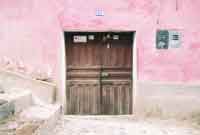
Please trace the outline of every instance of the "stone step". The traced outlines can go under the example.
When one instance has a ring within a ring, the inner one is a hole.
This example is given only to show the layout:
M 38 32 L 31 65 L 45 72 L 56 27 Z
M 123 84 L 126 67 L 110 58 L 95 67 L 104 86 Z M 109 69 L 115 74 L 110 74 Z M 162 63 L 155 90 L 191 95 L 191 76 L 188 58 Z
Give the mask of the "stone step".
M 16 129 L 16 135 L 31 135 L 34 133 L 38 135 L 47 135 L 51 133 L 54 128 L 56 124 L 58 119 L 60 118 L 61 112 L 61 106 L 58 104 L 51 104 L 53 105 L 38 106 L 36 105 L 24 110 L 20 115 L 19 118 L 20 123 L 24 123 L 21 126 Z
M 29 107 L 33 104 L 32 101 L 32 97 L 31 92 L 27 91 L 22 91 L 18 92 L 2 93 L 0 95 L 0 120 L 2 120 L 8 117 L 13 114 L 16 114 Z
M 23 74 L 15 72 L 2 69 L 0 69 L 0 93 L 2 88 L 4 92 L 13 91 L 17 91 L 26 90 L 30 90 L 34 96 L 36 96 L 41 99 L 40 100 L 44 102 L 44 103 L 51 104 L 55 103 L 56 99 L 56 88 L 57 90 L 56 84 L 43 81 L 36 80 L 31 78 L 32 77 L 24 76 Z

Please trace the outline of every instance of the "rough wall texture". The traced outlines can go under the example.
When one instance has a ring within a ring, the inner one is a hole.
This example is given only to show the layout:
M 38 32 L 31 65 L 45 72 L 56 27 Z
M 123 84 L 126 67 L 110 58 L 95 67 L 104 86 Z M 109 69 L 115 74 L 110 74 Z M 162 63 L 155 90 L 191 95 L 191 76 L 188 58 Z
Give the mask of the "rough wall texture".
M 60 24 L 59 18 L 62 7 L 62 1 L 57 2 L 56 0 L 14 0 L 1 0 L 0 3 L 0 61 L 5 64 L 5 58 L 13 63 L 20 62 L 26 68 L 26 72 L 39 72 L 43 73 L 52 72 L 51 75 L 55 81 L 59 90 L 57 93 L 58 97 L 60 96 L 59 101 L 63 102 L 61 96 L 62 91 L 64 91 L 60 68 L 61 64 L 60 60 L 61 56 L 60 49 L 64 40 L 62 28 Z M 9 64 L 14 66 L 17 64 Z
M 200 61 L 198 60 L 200 56 L 200 16 L 199 14 L 200 0 L 176 0 L 161 0 L 99 0 L 26 0 L 0 0 L 0 57 L 7 57 L 16 60 L 22 61 L 30 70 L 39 69 L 45 71 L 50 67 L 53 71 L 53 75 L 57 81 L 59 88 L 64 92 L 60 96 L 64 95 L 65 91 L 61 77 L 64 73 L 61 72 L 61 66 L 63 66 L 60 61 L 61 53 L 61 46 L 63 45 L 64 39 L 62 34 L 63 30 L 68 31 L 136 31 L 137 56 L 138 76 L 138 81 L 158 81 L 172 83 L 200 83 Z M 179 29 L 182 33 L 182 44 L 181 48 L 165 50 L 157 50 L 155 47 L 155 38 L 157 29 Z M 156 90 L 150 95 L 142 95 L 144 88 L 146 89 L 145 85 L 137 87 L 140 97 L 146 96 L 146 99 L 141 101 L 143 104 L 147 100 L 151 100 L 152 105 L 156 106 L 154 98 L 158 96 Z M 185 93 L 178 96 L 180 100 L 173 100 L 170 105 L 179 105 L 183 104 L 182 100 L 188 93 L 190 88 L 184 87 Z M 197 96 L 187 99 L 188 106 L 190 106 L 191 101 L 197 101 L 196 105 L 200 104 Z M 96 10 L 101 10 L 104 12 L 104 16 L 96 16 Z M 173 99 L 169 98 L 164 100 L 160 106 L 167 107 L 166 102 Z M 151 87 L 152 90 L 160 88 L 158 87 Z M 165 96 L 165 93 L 161 93 L 160 97 Z M 165 88 L 161 88 L 158 90 L 168 90 Z M 169 97 L 175 95 L 171 92 Z
M 138 52 L 138 74 L 139 80 L 149 80 L 173 82 L 200 81 L 200 70 L 198 70 L 200 63 L 198 60 L 200 54 L 199 51 L 200 41 L 198 40 L 200 36 L 199 27 L 200 29 L 200 21 L 198 12 L 199 10 L 200 2 L 197 0 L 189 1 L 191 0 L 178 0 L 176 5 L 176 0 L 164 0 L 166 1 L 158 0 L 119 0 L 111 1 L 103 0 L 99 1 L 83 0 L 66 0 L 64 14 L 61 19 L 63 26 L 65 30 L 79 30 L 83 31 L 92 30 L 96 31 L 121 30 L 129 30 L 136 31 L 136 40 Z M 177 29 L 181 31 L 183 36 L 182 41 L 182 47 L 177 49 L 163 50 L 156 50 L 155 45 L 155 35 L 157 29 Z M 96 9 L 104 10 L 104 16 L 96 16 Z
M 18 0 L 14 1 L 8 0 L 2 0 L 0 3 L 0 24 L 1 22 L 0 31 L 0 58 L 6 57 L 15 61 L 19 61 L 23 62 L 26 67 L 30 70 L 35 70 L 39 69 L 44 71 L 51 67 L 55 76 L 56 72 L 58 66 L 57 61 L 58 57 L 57 54 L 61 40 L 60 35 L 61 29 L 60 24 L 57 17 L 58 11 L 54 9 L 55 5 L 52 1 L 42 0 L 43 1 L 37 0 Z
M 45 0 L 40 1 L 36 0 L 27 1 L 25 0 L 18 0 L 14 1 L 8 0 L 4 0 L 0 2 L 0 20 L 1 24 L 0 37 L 0 42 L 1 46 L 0 53 L 1 57 L 5 56 L 15 60 L 21 60 L 30 69 L 34 68 L 44 70 L 44 71 L 51 67 L 55 76 L 59 73 L 57 70 L 59 66 L 57 62 L 61 39 L 64 40 L 60 36 L 63 29 L 67 31 L 73 30 L 84 31 L 96 31 L 123 30 L 136 31 L 136 40 L 138 52 L 138 74 L 139 80 L 145 80 L 168 81 L 172 82 L 199 81 L 200 79 L 200 70 L 198 70 L 200 63 L 198 60 L 200 53 L 199 54 L 200 43 L 199 39 L 200 35 L 198 31 L 200 27 L 200 21 L 198 11 L 200 4 L 199 0 L 183 0 L 185 1 L 178 0 L 177 5 L 175 0 L 167 0 L 163 1 L 159 0 L 120 0 L 110 1 L 104 0 L 98 1 L 86 0 L 61 0 L 57 1 L 53 0 L 49 1 Z M 182 31 L 182 47 L 177 49 L 164 50 L 155 50 L 155 35 L 157 29 L 178 29 Z M 96 10 L 100 9 L 104 11 L 104 16 L 96 16 Z M 59 25 L 61 21 L 62 26 Z

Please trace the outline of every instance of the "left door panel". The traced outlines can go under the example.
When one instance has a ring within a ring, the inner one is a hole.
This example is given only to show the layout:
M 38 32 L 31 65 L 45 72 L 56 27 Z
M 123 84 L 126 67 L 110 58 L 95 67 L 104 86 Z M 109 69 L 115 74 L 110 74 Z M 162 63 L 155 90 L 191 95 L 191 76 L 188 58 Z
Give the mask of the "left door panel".
M 86 115 L 87 114 L 92 114 L 96 115 L 101 113 L 100 90 L 100 85 L 101 87 L 100 80 L 101 69 L 100 54 L 100 50 L 99 52 L 101 39 L 99 33 L 66 33 L 66 41 L 67 69 L 67 88 L 66 92 L 67 98 L 67 114 L 82 114 Z

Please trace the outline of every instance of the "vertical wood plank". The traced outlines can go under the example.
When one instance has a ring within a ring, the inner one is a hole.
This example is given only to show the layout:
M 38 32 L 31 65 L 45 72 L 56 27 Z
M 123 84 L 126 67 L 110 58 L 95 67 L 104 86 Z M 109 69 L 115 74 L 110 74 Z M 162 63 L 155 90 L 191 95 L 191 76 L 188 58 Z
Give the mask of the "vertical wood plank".
M 116 86 L 114 86 L 114 113 L 115 115 L 118 114 L 118 90 Z

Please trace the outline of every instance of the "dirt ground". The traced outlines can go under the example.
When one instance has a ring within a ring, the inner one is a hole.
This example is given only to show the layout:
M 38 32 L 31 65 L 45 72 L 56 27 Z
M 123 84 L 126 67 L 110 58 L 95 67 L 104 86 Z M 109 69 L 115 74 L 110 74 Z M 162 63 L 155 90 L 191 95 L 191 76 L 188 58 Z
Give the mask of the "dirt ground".
M 200 135 L 200 131 L 198 128 L 194 128 L 190 123 L 181 121 L 177 121 L 172 119 L 165 120 L 151 119 L 134 119 L 133 117 L 129 116 L 115 116 L 117 117 L 107 116 L 65 116 L 58 122 L 57 126 L 52 134 L 53 135 Z

